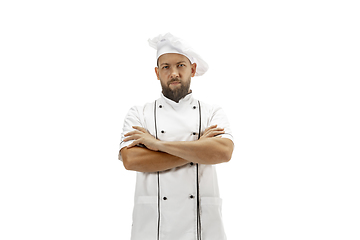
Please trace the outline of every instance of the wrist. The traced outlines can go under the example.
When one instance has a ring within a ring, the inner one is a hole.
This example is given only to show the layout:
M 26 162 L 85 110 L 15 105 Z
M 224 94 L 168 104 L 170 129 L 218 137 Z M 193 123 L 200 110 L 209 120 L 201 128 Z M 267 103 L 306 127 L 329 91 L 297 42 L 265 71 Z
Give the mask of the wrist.
M 166 152 L 165 149 L 165 143 L 167 142 L 163 141 L 157 139 L 156 144 L 156 148 L 159 150 L 157 151 Z

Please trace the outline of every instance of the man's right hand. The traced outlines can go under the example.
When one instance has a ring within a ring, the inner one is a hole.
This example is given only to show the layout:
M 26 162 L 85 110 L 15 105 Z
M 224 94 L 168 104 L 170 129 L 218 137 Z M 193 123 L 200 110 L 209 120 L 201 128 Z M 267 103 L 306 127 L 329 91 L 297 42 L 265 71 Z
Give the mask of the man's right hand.
M 210 126 L 211 127 L 205 129 L 204 133 L 202 135 L 199 140 L 205 139 L 208 138 L 217 137 L 221 138 L 221 135 L 219 134 L 223 134 L 225 133 L 224 128 L 218 128 L 217 125 L 214 125 Z

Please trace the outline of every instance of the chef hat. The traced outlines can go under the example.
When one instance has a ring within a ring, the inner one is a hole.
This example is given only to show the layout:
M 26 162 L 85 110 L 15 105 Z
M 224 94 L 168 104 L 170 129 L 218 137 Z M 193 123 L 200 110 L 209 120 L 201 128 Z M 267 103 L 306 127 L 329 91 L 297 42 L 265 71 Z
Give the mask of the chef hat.
M 152 39 L 148 40 L 150 46 L 157 50 L 157 59 L 162 55 L 168 53 L 175 53 L 180 54 L 185 56 L 189 59 L 191 63 L 196 63 L 197 65 L 195 76 L 200 76 L 204 74 L 208 69 L 208 65 L 198 54 L 194 52 L 192 48 L 183 40 L 174 36 L 170 33 L 166 33 L 168 34 L 158 36 Z

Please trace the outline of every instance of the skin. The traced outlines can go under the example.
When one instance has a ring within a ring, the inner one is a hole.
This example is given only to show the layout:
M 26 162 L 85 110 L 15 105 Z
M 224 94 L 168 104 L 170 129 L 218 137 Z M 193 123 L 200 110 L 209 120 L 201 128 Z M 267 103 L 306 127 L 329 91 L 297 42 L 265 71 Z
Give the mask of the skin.
M 178 54 L 170 53 L 172 54 L 165 54 L 159 57 L 158 62 L 158 67 L 155 67 L 155 71 L 158 80 L 160 80 L 163 90 L 163 94 L 170 99 L 177 102 L 185 95 L 190 92 L 190 88 L 191 78 L 195 76 L 197 64 L 195 63 L 191 64 L 188 58 L 182 55 Z
M 233 150 L 233 142 L 228 139 L 222 138 L 218 135 L 225 133 L 224 129 L 213 125 L 206 129 L 198 141 L 174 141 L 170 142 L 157 140 L 143 128 L 138 126 L 133 126 L 134 131 L 127 133 L 124 140 L 125 142 L 133 140 L 135 141 L 127 147 L 121 149 L 121 153 L 123 160 L 124 167 L 128 170 L 143 172 L 154 172 L 167 170 L 176 167 L 182 166 L 191 162 L 202 164 L 216 164 L 230 161 Z M 184 55 L 170 53 L 160 56 L 158 60 L 158 67 L 155 68 L 155 72 L 163 87 L 167 86 L 173 91 L 177 91 L 180 87 L 190 83 L 196 72 L 196 63 L 192 64 Z M 137 144 L 143 144 L 147 148 L 138 147 Z M 191 91 L 189 87 L 187 94 Z

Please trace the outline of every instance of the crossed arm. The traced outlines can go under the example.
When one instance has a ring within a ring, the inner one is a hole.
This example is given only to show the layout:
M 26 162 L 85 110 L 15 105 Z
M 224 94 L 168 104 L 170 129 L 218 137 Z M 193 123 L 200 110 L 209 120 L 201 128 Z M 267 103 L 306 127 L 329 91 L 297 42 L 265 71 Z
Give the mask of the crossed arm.
M 223 139 L 217 135 L 225 133 L 223 129 L 215 125 L 206 129 L 203 135 L 196 141 L 185 141 L 167 142 L 156 139 L 143 128 L 135 126 L 133 127 L 135 130 L 126 134 L 124 141 L 134 140 L 134 142 L 121 150 L 124 165 L 127 170 L 132 170 L 142 172 L 152 172 L 161 171 L 184 165 L 190 162 L 204 164 L 215 164 L 229 161 L 231 158 L 233 150 L 233 142 L 228 139 Z M 138 144 L 142 144 L 146 146 L 146 148 L 137 147 Z

